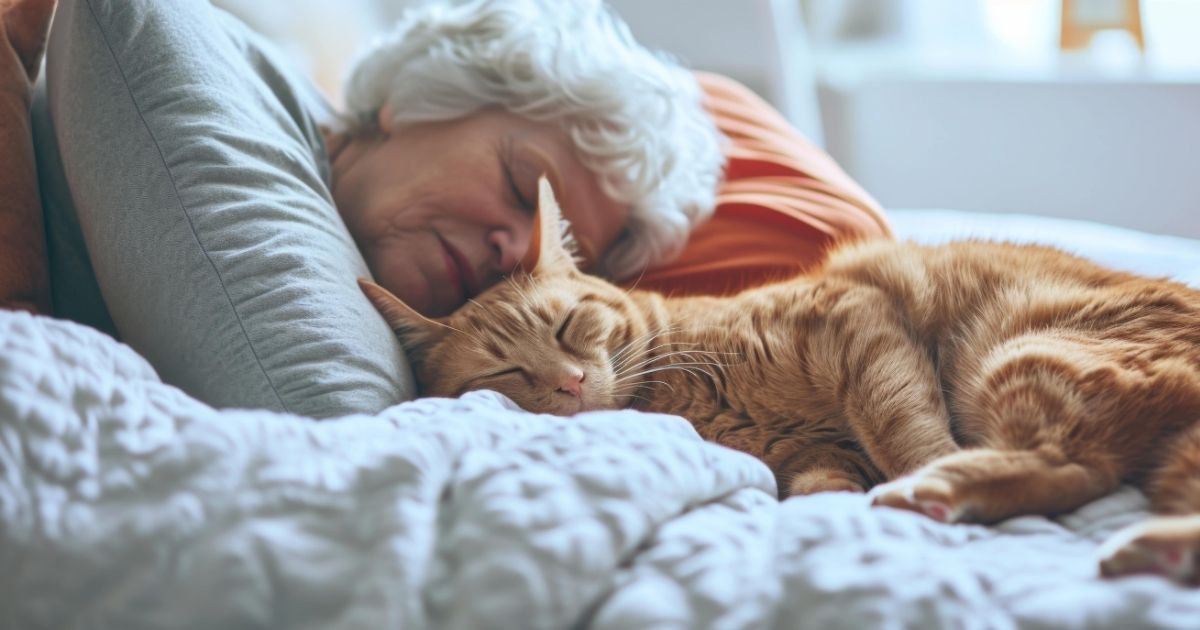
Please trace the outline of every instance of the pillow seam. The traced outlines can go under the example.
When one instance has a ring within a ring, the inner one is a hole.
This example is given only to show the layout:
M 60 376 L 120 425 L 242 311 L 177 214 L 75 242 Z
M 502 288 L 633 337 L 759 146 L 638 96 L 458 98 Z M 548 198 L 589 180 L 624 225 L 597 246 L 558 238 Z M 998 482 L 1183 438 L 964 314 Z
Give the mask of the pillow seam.
M 94 24 L 96 25 L 121 77 L 122 82 L 140 122 L 149 136 L 176 197 L 178 206 L 186 220 L 190 232 L 209 265 L 212 269 L 250 350 L 270 389 L 285 412 L 292 413 L 273 382 L 259 355 L 234 302 L 228 291 L 221 272 L 199 237 L 189 210 L 180 194 L 172 169 L 168 166 L 162 148 L 153 130 L 145 118 L 134 92 L 130 87 L 123 66 L 111 45 L 108 32 L 97 15 L 92 0 L 85 0 Z

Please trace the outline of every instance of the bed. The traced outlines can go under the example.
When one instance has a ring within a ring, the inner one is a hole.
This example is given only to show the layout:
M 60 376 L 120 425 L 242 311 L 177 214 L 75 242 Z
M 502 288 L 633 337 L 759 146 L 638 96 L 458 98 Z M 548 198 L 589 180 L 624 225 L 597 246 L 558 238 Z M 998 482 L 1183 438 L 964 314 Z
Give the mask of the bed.
M 554 628 L 779 627 L 1194 628 L 1200 626 L 1200 589 L 1186 589 L 1151 576 L 1102 581 L 1096 576 L 1095 547 L 1111 532 L 1146 515 L 1146 500 L 1128 487 L 1059 518 L 1018 517 L 991 527 L 940 524 L 914 514 L 869 506 L 862 495 L 830 493 L 778 502 L 770 471 L 751 457 L 703 442 L 683 419 L 623 410 L 557 418 L 524 413 L 495 393 L 474 391 L 457 400 L 422 399 L 381 412 L 322 421 L 267 411 L 215 410 L 166 384 L 136 352 L 97 331 L 60 320 L 2 311 L 0 328 L 0 627 L 253 628 Z M 1116 267 L 1172 277 L 1200 286 L 1200 242 L 1068 220 L 936 210 L 892 212 L 897 236 L 929 243 L 970 236 L 1053 243 Z

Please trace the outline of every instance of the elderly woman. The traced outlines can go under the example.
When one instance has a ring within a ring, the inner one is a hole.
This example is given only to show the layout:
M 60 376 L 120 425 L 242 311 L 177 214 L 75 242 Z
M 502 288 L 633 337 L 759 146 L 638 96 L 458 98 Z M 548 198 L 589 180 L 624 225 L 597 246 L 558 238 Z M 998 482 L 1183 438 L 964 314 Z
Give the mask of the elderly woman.
M 703 96 L 694 75 L 635 43 L 625 26 L 598 0 L 478 0 L 449 6 L 430 4 L 408 12 L 387 37 L 360 56 L 347 84 L 347 113 L 327 117 L 325 133 L 334 202 L 378 281 L 427 315 L 445 314 L 511 271 L 528 243 L 533 182 L 542 172 L 549 175 L 563 202 L 586 265 L 594 272 L 620 280 L 674 259 L 693 238 L 681 266 L 711 272 L 725 259 L 725 273 L 691 286 L 711 293 L 814 262 L 821 242 L 887 232 L 877 206 L 820 151 L 806 144 L 778 115 L 741 88 L 710 79 Z M 12 244 L 4 248 L 3 296 L 47 309 L 46 285 L 26 108 L 54 0 L 6 0 L 0 68 L 3 85 L 6 164 L 0 236 Z M 699 235 L 694 230 L 712 214 L 724 162 L 713 116 L 730 122 L 734 175 L 742 179 L 761 172 L 766 188 L 747 190 L 743 181 L 731 198 L 775 199 L 776 219 L 763 222 L 721 215 Z M 685 274 L 651 274 L 644 285 L 677 290 Z
M 386 38 L 361 56 L 348 81 L 348 112 L 326 122 L 334 202 L 378 281 L 425 314 L 444 315 L 512 271 L 529 243 L 533 192 L 537 176 L 546 172 L 562 198 L 585 264 L 598 273 L 620 278 L 667 259 L 681 250 L 691 228 L 711 213 L 723 161 L 715 127 L 702 108 L 700 91 L 692 74 L 635 43 L 625 26 L 599 1 L 489 0 L 411 10 Z M 6 220 L 22 223 L 2 230 L 15 245 L 4 249 L 10 265 L 20 263 L 23 273 L 4 272 L 5 277 L 24 286 L 4 286 L 5 295 L 44 310 L 47 305 L 41 250 L 27 126 L 21 122 L 53 2 L 25 0 L 6 12 L 10 28 L 21 29 L 11 46 L 5 41 L 7 130 L 22 142 L 4 144 L 22 168 L 5 171 L 10 189 L 21 191 L 6 208 Z
M 549 2 L 493 0 L 410 11 L 391 32 L 362 56 L 348 78 L 347 113 L 340 131 L 328 134 L 335 203 L 378 281 L 424 314 L 444 315 L 512 271 L 528 246 L 537 177 L 546 172 L 565 209 L 585 264 L 598 273 L 619 279 L 666 260 L 681 251 L 691 229 L 711 213 L 723 161 L 715 125 L 702 107 L 699 87 L 691 74 L 635 43 L 626 27 L 598 1 Z

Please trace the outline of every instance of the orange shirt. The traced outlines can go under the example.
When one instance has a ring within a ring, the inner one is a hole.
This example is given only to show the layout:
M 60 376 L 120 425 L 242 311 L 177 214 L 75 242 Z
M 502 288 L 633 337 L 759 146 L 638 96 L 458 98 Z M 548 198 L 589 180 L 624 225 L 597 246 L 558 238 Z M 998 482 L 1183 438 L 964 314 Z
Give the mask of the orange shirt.
M 880 205 L 863 190 L 823 150 L 807 141 L 781 114 L 747 88 L 730 79 L 713 74 L 696 73 L 707 98 L 705 104 L 729 142 L 725 149 L 727 159 L 726 178 L 718 193 L 714 216 L 694 230 L 681 256 L 671 262 L 648 270 L 640 280 L 635 276 L 623 284 L 677 295 L 730 293 L 792 275 L 820 263 L 828 246 L 837 241 L 892 235 Z

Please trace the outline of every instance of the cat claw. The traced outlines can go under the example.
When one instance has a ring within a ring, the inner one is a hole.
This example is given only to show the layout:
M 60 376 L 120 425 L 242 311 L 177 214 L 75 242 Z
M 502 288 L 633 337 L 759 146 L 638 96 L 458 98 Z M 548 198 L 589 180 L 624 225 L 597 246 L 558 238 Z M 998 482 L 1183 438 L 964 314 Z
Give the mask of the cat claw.
M 1180 583 L 1195 585 L 1200 585 L 1200 516 L 1184 517 L 1155 517 L 1148 521 L 1131 526 L 1117 533 L 1100 547 L 1098 554 L 1100 574 L 1107 579 L 1131 575 L 1158 575 Z

